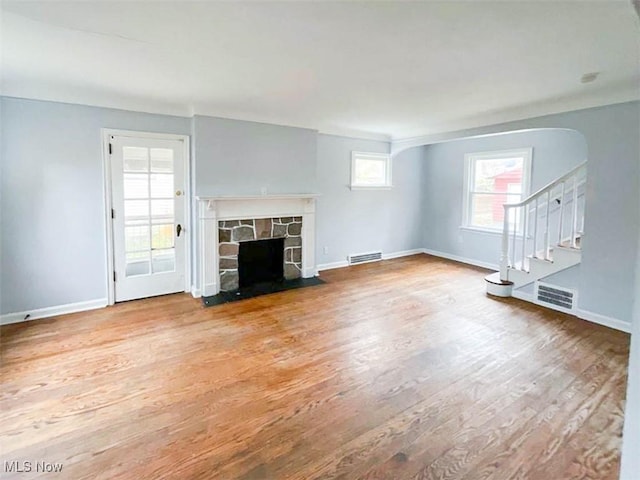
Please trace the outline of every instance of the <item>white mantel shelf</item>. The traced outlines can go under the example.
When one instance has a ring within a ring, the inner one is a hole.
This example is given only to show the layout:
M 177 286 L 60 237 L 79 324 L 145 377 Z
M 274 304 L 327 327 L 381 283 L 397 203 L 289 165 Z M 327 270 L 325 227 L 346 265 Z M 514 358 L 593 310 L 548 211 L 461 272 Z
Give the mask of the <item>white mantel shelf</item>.
M 300 193 L 298 194 L 242 195 L 197 196 L 198 206 L 199 241 L 198 247 L 200 270 L 198 290 L 202 296 L 216 295 L 220 290 L 218 260 L 218 221 L 233 220 L 286 217 L 302 217 L 302 277 L 307 278 L 317 275 L 315 260 L 315 208 L 316 198 L 321 195 L 314 193 Z
M 228 200 L 268 200 L 272 199 L 276 200 L 281 199 L 292 199 L 299 198 L 297 199 L 316 198 L 322 194 L 314 193 L 301 193 L 299 194 L 287 194 L 265 195 L 230 195 L 208 196 L 196 196 L 196 200 L 202 201 L 215 200 L 213 201 Z

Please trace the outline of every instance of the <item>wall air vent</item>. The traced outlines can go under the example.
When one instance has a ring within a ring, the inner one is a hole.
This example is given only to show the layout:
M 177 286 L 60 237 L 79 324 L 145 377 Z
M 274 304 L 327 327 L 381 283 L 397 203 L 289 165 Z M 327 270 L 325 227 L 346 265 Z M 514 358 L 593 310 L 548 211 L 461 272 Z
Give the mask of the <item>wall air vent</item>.
M 382 251 L 374 252 L 359 254 L 352 254 L 348 256 L 348 261 L 349 265 L 353 265 L 358 264 L 378 261 L 382 260 Z
M 559 307 L 566 310 L 574 310 L 576 303 L 576 291 L 560 287 L 539 282 L 536 282 L 536 299 L 543 304 L 548 304 L 550 308 L 555 308 Z

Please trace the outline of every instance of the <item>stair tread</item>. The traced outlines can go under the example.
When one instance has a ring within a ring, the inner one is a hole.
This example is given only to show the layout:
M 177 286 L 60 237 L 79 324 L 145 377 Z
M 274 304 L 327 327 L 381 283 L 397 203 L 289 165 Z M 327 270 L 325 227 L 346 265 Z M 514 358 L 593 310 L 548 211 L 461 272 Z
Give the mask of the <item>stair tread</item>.
M 539 261 L 545 261 L 543 262 L 553 263 L 553 257 L 551 256 L 547 259 L 544 258 L 544 254 L 541 252 L 538 256 L 528 255 L 527 258 Z

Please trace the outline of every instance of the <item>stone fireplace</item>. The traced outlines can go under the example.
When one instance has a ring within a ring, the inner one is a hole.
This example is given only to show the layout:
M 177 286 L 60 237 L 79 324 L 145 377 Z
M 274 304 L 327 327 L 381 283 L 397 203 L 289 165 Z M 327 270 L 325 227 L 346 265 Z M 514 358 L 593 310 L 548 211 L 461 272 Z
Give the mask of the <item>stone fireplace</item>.
M 284 278 L 288 280 L 302 277 L 302 216 L 295 217 L 279 217 L 218 221 L 218 230 L 219 273 L 220 291 L 232 291 L 238 289 L 240 285 L 239 266 L 240 243 L 279 238 L 284 239 L 283 272 Z
M 285 279 L 308 278 L 317 275 L 315 258 L 315 194 L 293 194 L 234 197 L 198 197 L 198 270 L 198 285 L 193 289 L 196 296 L 211 296 L 223 291 L 234 291 L 240 286 L 240 277 L 238 269 L 238 258 L 241 243 L 280 238 L 284 239 L 283 256 L 283 275 Z

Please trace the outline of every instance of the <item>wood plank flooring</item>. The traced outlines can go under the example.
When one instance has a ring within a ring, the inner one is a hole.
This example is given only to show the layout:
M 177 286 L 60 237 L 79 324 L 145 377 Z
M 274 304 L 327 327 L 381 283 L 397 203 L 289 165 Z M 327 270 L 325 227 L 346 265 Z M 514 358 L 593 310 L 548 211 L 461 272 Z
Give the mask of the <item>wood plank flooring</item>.
M 1 327 L 0 437 L 2 478 L 127 479 L 537 479 L 616 479 L 618 475 L 629 337 L 622 333 L 514 299 L 496 300 L 484 295 L 483 270 L 423 255 L 321 273 L 327 284 L 209 308 L 185 294 L 129 302 L 105 309 Z M 63 463 L 62 473 L 6 473 L 6 461 Z

